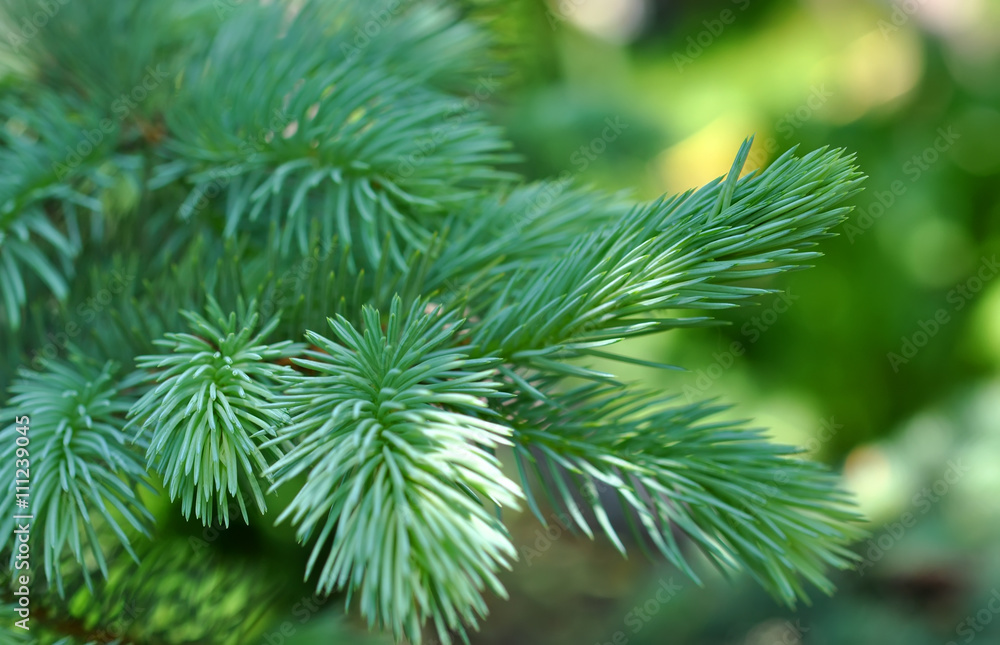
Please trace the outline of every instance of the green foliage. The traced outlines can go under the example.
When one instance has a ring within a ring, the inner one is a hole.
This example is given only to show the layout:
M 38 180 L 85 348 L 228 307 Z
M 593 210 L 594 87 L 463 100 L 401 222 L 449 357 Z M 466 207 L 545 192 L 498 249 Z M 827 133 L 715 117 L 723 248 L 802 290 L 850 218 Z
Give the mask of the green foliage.
M 0 185 L 0 283 L 6 320 L 14 330 L 20 326 L 22 309 L 27 301 L 27 276 L 32 274 L 42 281 L 56 298 L 64 300 L 68 291 L 67 278 L 81 242 L 79 210 L 95 215 L 94 226 L 99 235 L 100 223 L 95 216 L 104 209 L 91 193 L 96 183 L 106 179 L 105 173 L 85 161 L 63 173 L 52 164 L 65 146 L 78 144 L 79 124 L 67 120 L 66 114 L 78 115 L 87 123 L 93 123 L 94 112 L 54 94 L 44 93 L 25 106 L 23 98 L 0 100 L 0 113 L 8 125 L 0 132 L 0 162 L 6 170 Z M 53 222 L 46 210 L 46 203 L 60 203 L 62 211 L 62 222 Z
M 371 17 L 359 4 L 310 2 L 289 21 L 283 5 L 234 14 L 221 28 L 200 66 L 188 70 L 175 104 L 165 113 L 171 136 L 163 146 L 172 161 L 157 168 L 153 185 L 166 184 L 181 176 L 194 187 L 179 208 L 182 217 L 187 218 L 224 190 L 227 236 L 249 228 L 261 217 L 281 228 L 281 252 L 288 253 L 294 240 L 300 253 L 307 253 L 309 228 L 317 219 L 325 240 L 337 234 L 343 244 L 357 249 L 367 267 L 379 264 L 385 239 L 397 269 L 406 268 L 405 248 L 425 249 L 444 212 L 463 203 L 474 189 L 513 176 L 494 167 L 506 158 L 499 130 L 462 106 L 462 101 L 427 83 L 427 76 L 447 73 L 454 62 L 463 60 L 472 41 L 467 27 L 421 6 L 404 24 L 394 25 L 360 50 L 349 43 L 356 31 L 365 28 Z M 273 67 L 266 75 L 244 61 L 266 59 Z M 431 61 L 411 57 L 428 50 L 427 41 L 435 44 Z M 336 33 L 317 28 L 316 24 L 339 25 Z M 284 46 L 275 52 L 270 38 L 279 38 Z M 216 109 L 220 101 L 231 107 L 224 112 Z
M 137 534 L 148 536 L 151 515 L 138 496 L 138 489 L 146 485 L 146 470 L 124 434 L 122 417 L 132 401 L 121 393 L 131 384 L 121 379 L 113 363 L 97 367 L 75 356 L 73 362 L 45 360 L 42 372 L 24 370 L 11 391 L 13 395 L 2 415 L 12 421 L 0 431 L 0 440 L 6 446 L 14 446 L 19 434 L 14 420 L 29 410 L 30 496 L 30 514 L 34 515 L 33 530 L 44 537 L 42 554 L 44 575 L 62 591 L 63 556 L 67 550 L 78 563 L 93 557 L 102 574 L 107 575 L 108 567 L 98 529 L 107 529 L 131 557 L 136 557 L 131 545 Z M 4 518 L 0 522 L 0 534 L 5 544 L 11 544 L 15 527 L 14 515 L 25 514 L 16 508 L 14 495 L 7 495 L 1 503 Z M 8 481 L 15 480 L 15 459 L 6 459 L 0 467 L 0 474 Z M 86 566 L 81 569 L 88 585 L 92 583 Z
M 317 374 L 295 377 L 278 403 L 289 408 L 293 422 L 281 430 L 280 440 L 295 441 L 295 447 L 272 466 L 279 486 L 308 471 L 306 482 L 279 519 L 292 518 L 303 541 L 319 532 L 309 563 L 310 570 L 329 544 L 329 554 L 319 573 L 320 592 L 346 587 L 358 593 L 361 611 L 371 622 L 390 627 L 396 636 L 419 640 L 423 623 L 433 617 L 441 639 L 447 641 L 446 629 L 458 629 L 487 614 L 482 589 L 505 594 L 494 571 L 517 555 L 501 522 L 490 512 L 488 504 L 517 508 L 518 487 L 503 475 L 492 449 L 508 442 L 509 429 L 490 420 L 486 399 L 498 396 L 491 359 L 472 359 L 452 347 L 461 334 L 458 318 L 416 302 L 407 313 L 396 298 L 384 325 L 378 312 L 366 308 L 364 332 L 358 332 L 345 319 L 329 320 L 336 341 L 308 331 L 306 336 L 317 348 L 294 362 Z
M 798 159 L 790 150 L 764 172 L 736 180 L 743 164 L 740 158 L 725 183 L 716 182 L 700 190 L 638 207 L 622 218 L 574 238 L 559 255 L 520 269 L 486 295 L 485 314 L 472 332 L 485 351 L 498 351 L 509 363 L 541 373 L 601 379 L 609 377 L 561 361 L 582 356 L 610 356 L 598 349 L 625 338 L 711 322 L 709 317 L 668 318 L 658 314 L 667 310 L 718 309 L 735 306 L 738 300 L 770 292 L 762 288 L 734 285 L 728 283 L 770 276 L 818 255 L 807 250 L 850 210 L 832 207 L 856 191 L 861 178 L 849 158 L 836 151 L 817 151 Z M 749 148 L 748 140 L 740 151 L 743 156 Z
M 116 575 L 139 577 L 160 618 L 210 601 L 182 589 L 191 559 L 131 548 L 139 534 L 170 541 L 192 529 L 173 516 L 196 517 L 196 530 L 259 530 L 258 522 L 290 522 L 288 544 L 256 546 L 296 553 L 292 538 L 312 549 L 302 557 L 307 581 L 323 595 L 343 592 L 370 624 L 416 643 L 429 631 L 447 644 L 486 614 L 488 593 L 505 595 L 497 575 L 518 556 L 499 511 L 525 501 L 541 520 L 543 499 L 565 512 L 590 537 L 598 529 L 624 552 L 617 504 L 632 523 L 639 546 L 653 546 L 697 581 L 681 542 L 691 542 L 723 569 L 743 569 L 788 604 L 807 594 L 801 578 L 829 593 L 825 568 L 850 566 L 856 518 L 833 476 L 705 402 L 680 406 L 661 394 L 640 392 L 586 363 L 595 357 L 628 360 L 610 347 L 628 337 L 717 322 L 700 312 L 729 308 L 776 289 L 775 275 L 818 257 L 812 247 L 842 220 L 861 179 L 850 156 L 835 150 L 785 154 L 766 170 L 739 178 L 750 144 L 742 146 L 728 176 L 692 192 L 643 205 L 564 182 L 526 183 L 503 167 L 509 145 L 469 99 L 487 100 L 495 84 L 484 34 L 436 6 L 399 8 L 365 43 L 375 7 L 349 0 L 228 4 L 218 13 L 198 4 L 114 0 L 91 12 L 67 4 L 27 50 L 30 60 L 5 95 L 0 159 L 10 166 L 0 186 L 0 271 L 3 347 L 20 347 L 0 372 L 6 383 L 33 352 L 70 354 L 70 360 L 40 358 L 17 374 L 4 414 L 32 416 L 33 511 L 47 579 L 62 593 L 64 575 L 85 580 L 78 592 L 98 601 Z M 78 163 L 67 164 L 67 153 L 143 75 L 162 62 L 167 78 L 118 120 Z M 229 642 L 237 632 L 224 620 L 206 630 L 178 629 L 174 641 Z M 149 478 L 180 506 L 168 509 L 136 494 Z M 270 602 L 227 584 L 222 604 Z M 6 500 L 0 533 L 10 537 L 13 500 Z M 520 483 L 508 479 L 502 466 L 520 470 Z M 9 446 L 16 430 L 6 425 L 0 437 Z M 243 522 L 229 522 L 231 507 L 239 508 Z M 256 626 L 268 613 L 245 612 Z
M 183 312 L 193 333 L 172 333 L 155 343 L 168 351 L 162 355 L 137 356 L 137 365 L 159 384 L 137 401 L 128 414 L 142 420 L 142 430 L 151 429 L 146 456 L 148 467 L 161 475 L 172 500 L 179 497 L 186 517 L 192 512 L 206 524 L 212 523 L 216 507 L 226 527 L 229 523 L 229 506 L 225 496 L 234 497 L 244 518 L 248 522 L 246 504 L 239 484 L 244 483 L 261 514 L 267 510 L 257 477 L 269 466 L 260 445 L 275 434 L 275 428 L 286 423 L 286 414 L 267 406 L 273 398 L 272 389 L 289 368 L 273 362 L 300 352 L 303 345 L 285 341 L 269 345 L 263 343 L 279 322 L 275 318 L 257 330 L 258 315 L 252 302 L 238 318 L 235 312 L 227 317 L 213 300 L 207 309 L 211 320 L 192 312 Z M 281 454 L 273 445 L 269 451 L 276 456 Z
M 815 463 L 792 457 L 798 450 L 768 442 L 761 430 L 749 428 L 744 423 L 711 418 L 727 408 L 700 403 L 677 405 L 672 399 L 647 392 L 624 392 L 617 386 L 592 384 L 555 395 L 548 404 L 516 406 L 518 417 L 514 420 L 516 456 L 532 510 L 545 522 L 533 493 L 529 472 L 553 502 L 586 534 L 592 537 L 591 523 L 579 509 L 583 501 L 608 537 L 624 552 L 623 543 L 608 518 L 606 498 L 614 499 L 629 513 L 629 525 L 642 545 L 646 536 L 665 557 L 698 581 L 670 527 L 679 527 L 720 569 L 745 568 L 761 584 L 790 605 L 807 594 L 795 576 L 800 574 L 827 594 L 833 589 L 822 573 L 825 566 L 848 567 L 857 557 L 843 546 L 863 535 L 852 523 L 859 520 L 847 496 L 836 489 L 836 477 Z M 614 494 L 602 499 L 602 490 Z

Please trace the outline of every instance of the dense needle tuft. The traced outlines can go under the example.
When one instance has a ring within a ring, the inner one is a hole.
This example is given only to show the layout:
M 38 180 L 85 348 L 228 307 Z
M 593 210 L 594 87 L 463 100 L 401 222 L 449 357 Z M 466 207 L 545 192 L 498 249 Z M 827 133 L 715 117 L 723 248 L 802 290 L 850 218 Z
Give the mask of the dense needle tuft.
M 451 642 L 446 629 L 460 630 L 486 614 L 483 590 L 505 594 L 495 572 L 517 553 L 492 507 L 516 507 L 520 489 L 502 473 L 492 449 L 509 441 L 510 429 L 491 418 L 486 399 L 498 396 L 494 359 L 471 359 L 454 347 L 462 322 L 453 315 L 415 305 L 405 312 L 396 298 L 386 319 L 372 309 L 365 310 L 363 333 L 343 319 L 329 320 L 336 340 L 307 332 L 316 349 L 294 363 L 316 374 L 292 378 L 293 385 L 278 401 L 289 408 L 293 420 L 274 441 L 293 441 L 296 446 L 271 467 L 279 485 L 305 474 L 301 490 L 279 519 L 291 518 L 302 540 L 316 539 L 308 570 L 318 567 L 320 592 L 348 589 L 369 622 L 390 628 L 396 636 L 418 641 L 425 621 L 433 618 L 442 642 Z
M 206 524 L 211 524 L 217 510 L 222 523 L 229 526 L 229 497 L 236 501 L 244 521 L 248 521 L 244 492 L 248 492 L 261 514 L 267 510 L 258 478 L 269 465 L 267 454 L 276 457 L 282 453 L 275 444 L 263 451 L 262 445 L 288 417 L 281 410 L 267 406 L 273 398 L 271 387 L 292 370 L 277 362 L 299 352 L 303 346 L 286 341 L 266 345 L 264 341 L 278 324 L 277 318 L 258 328 L 259 317 L 253 303 L 238 317 L 234 312 L 227 317 L 213 300 L 207 310 L 208 317 L 185 311 L 192 333 L 171 333 L 156 343 L 170 353 L 138 357 L 137 365 L 148 370 L 149 378 L 157 383 L 130 409 L 131 424 L 141 420 L 140 437 L 150 432 L 146 454 L 149 467 L 162 475 L 171 499 L 180 499 L 185 517 L 193 513 Z
M 32 530 L 36 545 L 41 547 L 44 576 L 62 593 L 66 556 L 75 562 L 87 585 L 91 586 L 91 566 L 108 576 L 106 553 L 116 541 L 135 559 L 132 543 L 138 535 L 148 536 L 152 517 L 137 493 L 141 486 L 149 487 L 140 454 L 132 449 L 123 430 L 124 418 L 132 399 L 121 393 L 128 385 L 115 365 L 95 366 L 76 355 L 72 362 L 42 360 L 42 371 L 23 370 L 11 390 L 14 395 L 6 409 L 0 411 L 8 422 L 0 432 L 3 445 L 14 447 L 24 444 L 16 439 L 27 437 L 25 462 L 16 462 L 14 453 L 0 464 L 0 473 L 7 482 L 25 478 L 25 471 L 15 476 L 17 470 L 30 466 L 30 509 L 15 508 L 15 494 L 6 495 L 1 502 L 0 536 L 4 544 L 13 544 L 15 522 L 14 515 L 33 515 Z M 13 422 L 27 415 L 27 424 Z

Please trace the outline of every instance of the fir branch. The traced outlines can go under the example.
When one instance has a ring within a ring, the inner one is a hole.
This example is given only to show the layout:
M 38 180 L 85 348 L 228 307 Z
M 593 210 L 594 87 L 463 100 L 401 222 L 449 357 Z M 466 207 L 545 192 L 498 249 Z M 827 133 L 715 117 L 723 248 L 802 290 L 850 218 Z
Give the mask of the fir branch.
M 499 352 L 508 363 L 569 376 L 602 377 L 567 365 L 564 361 L 623 338 L 712 322 L 710 317 L 667 317 L 658 312 L 681 309 L 718 309 L 735 306 L 741 299 L 769 292 L 763 288 L 732 285 L 737 281 L 774 275 L 820 255 L 808 250 L 851 210 L 838 205 L 857 191 L 862 177 L 842 151 L 819 150 L 799 158 L 789 151 L 763 172 L 739 179 L 732 188 L 718 180 L 699 190 L 635 208 L 620 222 L 609 224 L 577 239 L 565 253 L 542 264 L 517 270 L 480 312 L 481 322 L 471 330 L 484 353 Z M 732 189 L 731 203 L 719 212 L 718 206 L 727 200 Z
M 620 222 L 630 209 L 622 194 L 609 195 L 596 190 L 575 187 L 566 181 L 540 181 L 469 199 L 461 210 L 451 215 L 443 227 L 444 233 L 441 248 L 436 250 L 431 268 L 424 284 L 427 290 L 442 286 L 457 290 L 476 285 L 476 291 L 481 291 L 485 283 L 494 283 L 520 269 L 543 266 L 553 257 L 565 254 L 573 241 L 597 228 Z M 485 298 L 491 297 L 496 292 L 486 291 Z
M 491 34 L 467 21 L 460 20 L 456 8 L 443 3 L 413 3 L 407 6 L 386 0 L 376 0 L 367 4 L 344 2 L 327 3 L 321 7 L 323 11 L 335 13 L 339 18 L 331 21 L 344 25 L 336 33 L 328 35 L 324 45 L 329 56 L 351 60 L 363 59 L 370 64 L 381 66 L 400 77 L 417 79 L 424 83 L 453 94 L 466 95 L 473 91 L 483 76 L 497 70 L 497 65 L 490 55 Z M 373 30 L 373 19 L 379 28 Z
M 490 360 L 468 358 L 449 347 L 458 332 L 459 320 L 437 310 L 425 312 L 419 303 L 405 313 L 398 298 L 384 321 L 377 311 L 366 309 L 364 332 L 356 331 L 345 319 L 329 320 L 336 341 L 310 331 L 306 336 L 318 348 L 293 361 L 317 375 L 295 377 L 276 404 L 289 407 L 293 422 L 272 441 L 295 440 L 295 447 L 271 467 L 278 487 L 306 474 L 306 482 L 278 521 L 292 519 L 302 540 L 316 539 L 306 575 L 319 564 L 319 592 L 345 588 L 357 595 L 361 612 L 371 623 L 390 628 L 395 636 L 420 642 L 422 624 L 432 619 L 443 642 L 450 642 L 448 630 L 460 630 L 487 612 L 482 593 L 485 588 L 504 596 L 496 571 L 516 555 L 505 529 L 484 503 L 516 508 L 520 489 L 504 476 L 490 450 L 507 442 L 508 428 L 480 417 L 490 414 L 483 397 L 497 397 Z
M 848 568 L 857 558 L 846 547 L 862 535 L 850 497 L 839 489 L 836 477 L 818 464 L 794 457 L 798 449 L 771 443 L 760 430 L 747 427 L 744 422 L 715 419 L 726 407 L 701 403 L 677 405 L 672 398 L 641 391 L 624 392 L 615 386 L 592 384 L 551 396 L 552 404 L 540 404 L 531 397 L 505 408 L 512 409 L 516 454 L 530 506 L 544 523 L 530 485 L 533 476 L 545 484 L 550 498 L 590 538 L 594 521 L 624 554 L 624 546 L 609 518 L 607 503 L 598 492 L 607 491 L 624 509 L 641 545 L 648 539 L 665 557 L 700 583 L 671 531 L 681 529 L 720 569 L 743 569 L 770 592 L 790 605 L 808 597 L 797 576 L 802 576 L 827 595 L 834 589 L 824 574 L 825 567 Z
M 98 237 L 102 229 L 100 215 L 104 210 L 98 194 L 108 177 L 101 165 L 109 158 L 111 145 L 107 140 L 94 147 L 83 138 L 84 126 L 96 126 L 99 117 L 87 105 L 47 92 L 43 92 L 29 100 L 10 97 L 0 101 L 0 114 L 4 127 L 0 129 L 0 163 L 6 170 L 0 181 L 0 290 L 5 321 L 13 329 L 19 329 L 22 309 L 32 293 L 32 284 L 27 278 L 34 273 L 57 299 L 63 300 L 68 292 L 67 282 L 73 271 L 73 262 L 81 246 L 80 209 L 91 215 L 91 236 Z M 82 157 L 75 152 L 82 140 L 87 146 Z
M 368 18 L 343 3 L 328 4 L 312 0 L 287 20 L 282 4 L 234 14 L 221 29 L 206 57 L 187 73 L 176 104 L 166 113 L 171 136 L 163 146 L 171 161 L 160 167 L 152 185 L 164 186 L 182 177 L 194 186 L 179 212 L 189 218 L 219 192 L 225 192 L 226 235 L 251 228 L 261 217 L 282 231 L 281 251 L 287 255 L 294 244 L 302 254 L 308 251 L 309 226 L 318 214 L 324 240 L 337 236 L 345 247 L 353 248 L 365 267 L 378 265 L 386 237 L 395 267 L 402 270 L 411 249 L 425 250 L 438 221 L 448 209 L 456 208 L 478 188 L 514 177 L 492 167 L 510 158 L 497 128 L 486 124 L 478 114 L 466 114 L 461 101 L 398 70 L 413 66 L 408 54 L 423 50 L 422 41 L 403 38 L 387 57 L 386 48 L 368 47 L 346 58 L 325 30 L 333 10 L 342 40 Z M 265 72 L 242 62 L 261 57 L 266 50 L 274 65 Z M 216 108 L 220 101 L 231 107 L 223 113 Z M 416 49 L 404 55 L 406 44 Z
M 133 559 L 132 539 L 126 529 L 147 536 L 152 517 L 138 496 L 138 488 L 150 488 L 140 458 L 127 444 L 123 430 L 125 413 L 132 401 L 120 392 L 131 385 L 128 381 L 119 381 L 116 367 L 109 363 L 98 369 L 76 356 L 71 362 L 43 360 L 44 372 L 24 370 L 10 390 L 14 395 L 3 412 L 4 418 L 15 419 L 30 410 L 31 512 L 37 534 L 44 536 L 42 558 L 45 578 L 62 592 L 62 558 L 67 551 L 80 566 L 92 557 L 104 577 L 108 576 L 108 567 L 98 530 L 107 529 Z M 0 522 L 0 531 L 4 544 L 12 544 L 16 498 L 12 495 L 0 502 L 3 518 Z M 14 446 L 18 426 L 12 423 L 0 430 L 0 440 L 6 445 Z M 8 481 L 15 480 L 15 459 L 7 459 L 0 466 L 0 475 Z M 87 566 L 81 566 L 81 572 L 89 589 L 92 581 Z
M 171 333 L 157 343 L 170 353 L 137 357 L 138 367 L 146 369 L 145 380 L 158 382 L 129 410 L 130 426 L 141 421 L 140 437 L 151 428 L 146 457 L 148 467 L 162 475 L 171 499 L 180 498 L 185 518 L 192 512 L 207 525 L 212 524 L 216 509 L 226 527 L 229 523 L 229 506 L 225 498 L 235 498 L 245 522 L 249 522 L 244 495 L 246 487 L 261 514 L 267 510 L 258 478 L 270 464 L 262 446 L 288 418 L 282 411 L 267 406 L 275 398 L 272 389 L 290 369 L 275 362 L 299 353 L 304 347 L 287 341 L 270 344 L 263 342 L 279 323 L 274 318 L 259 329 L 255 302 L 227 317 L 213 299 L 207 308 L 208 319 L 192 312 L 184 312 L 193 334 Z M 272 443 L 267 450 L 275 458 L 282 453 Z
M 0 50 L 17 62 L 18 71 L 28 79 L 65 95 L 81 99 L 106 111 L 103 117 L 117 116 L 117 106 L 127 109 L 131 120 L 154 113 L 159 101 L 128 102 L 122 98 L 141 84 L 151 66 L 162 65 L 172 68 L 174 56 L 191 49 L 191 43 L 204 39 L 208 25 L 218 22 L 212 4 L 191 0 L 116 0 L 98 3 L 58 2 L 54 5 L 41 5 L 33 0 L 6 0 L 0 7 L 0 15 L 10 28 L 0 43 Z

